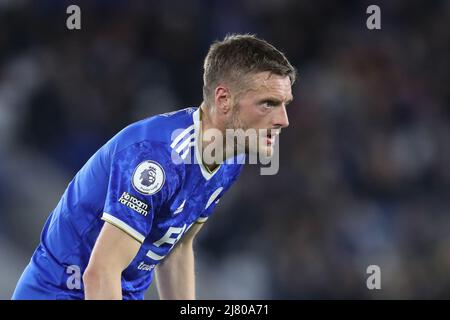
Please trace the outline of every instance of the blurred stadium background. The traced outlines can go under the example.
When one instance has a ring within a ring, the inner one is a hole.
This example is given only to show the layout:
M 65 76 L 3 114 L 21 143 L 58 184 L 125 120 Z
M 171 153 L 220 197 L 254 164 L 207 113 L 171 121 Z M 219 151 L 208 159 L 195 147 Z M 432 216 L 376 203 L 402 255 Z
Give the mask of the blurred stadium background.
M 260 176 L 258 166 L 247 166 L 240 180 L 224 198 L 201 234 L 197 244 L 198 296 L 203 299 L 289 299 L 352 298 L 375 299 L 450 298 L 450 114 L 449 105 L 450 1 L 328 1 L 324 0 L 164 1 L 41 1 L 0 0 L 0 298 L 9 299 L 20 275 L 38 242 L 42 226 L 72 177 L 96 149 L 127 124 L 151 115 L 200 104 L 202 90 L 202 61 L 211 42 L 230 33 L 255 33 L 283 50 L 299 71 L 300 79 L 294 88 L 295 101 L 288 109 L 291 124 L 281 137 L 281 169 L 276 176 Z M 66 6 L 78 3 L 82 13 L 82 31 L 66 30 Z M 366 28 L 366 7 L 371 4 L 380 5 L 382 15 L 382 30 L 371 31 Z M 369 291 L 366 286 L 366 267 L 372 264 L 381 266 L 382 290 Z M 153 289 L 148 298 L 156 297 Z

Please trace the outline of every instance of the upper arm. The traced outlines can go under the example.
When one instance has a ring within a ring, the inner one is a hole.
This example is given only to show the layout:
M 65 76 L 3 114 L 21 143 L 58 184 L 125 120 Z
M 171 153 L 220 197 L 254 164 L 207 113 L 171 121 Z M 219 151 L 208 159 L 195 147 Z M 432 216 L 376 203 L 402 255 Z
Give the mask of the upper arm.
M 89 262 L 88 269 L 101 270 L 107 270 L 120 273 L 129 265 L 136 255 L 141 245 L 138 241 L 120 229 L 107 222 L 106 222 L 102 228 L 94 247 Z
M 169 198 L 179 180 L 177 172 L 173 167 L 170 156 L 163 145 L 147 141 L 143 141 L 128 146 L 116 151 L 109 156 L 109 178 L 103 210 L 102 219 L 119 228 L 142 244 L 151 231 L 154 216 L 165 199 Z
M 181 242 L 185 243 L 190 242 L 192 242 L 202 227 L 203 225 L 203 223 L 194 223 L 189 229 L 183 237 L 182 236 Z

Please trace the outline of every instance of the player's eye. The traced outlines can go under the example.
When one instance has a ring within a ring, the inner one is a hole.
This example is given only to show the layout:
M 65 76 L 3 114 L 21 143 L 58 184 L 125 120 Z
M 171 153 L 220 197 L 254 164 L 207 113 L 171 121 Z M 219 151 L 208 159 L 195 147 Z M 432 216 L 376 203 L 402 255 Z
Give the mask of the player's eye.
M 268 109 L 270 109 L 277 106 L 279 104 L 276 101 L 272 100 L 266 100 L 262 102 L 262 104 L 263 108 Z

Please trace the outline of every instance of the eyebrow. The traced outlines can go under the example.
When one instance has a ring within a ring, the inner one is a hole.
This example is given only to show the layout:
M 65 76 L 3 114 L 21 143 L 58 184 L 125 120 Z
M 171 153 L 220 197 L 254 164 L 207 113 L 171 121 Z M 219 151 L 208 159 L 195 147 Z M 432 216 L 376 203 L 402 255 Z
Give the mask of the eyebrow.
M 261 104 L 263 102 L 270 102 L 275 104 L 276 105 L 280 105 L 282 102 L 283 101 L 277 98 L 271 97 L 267 98 L 265 98 L 260 100 Z M 292 98 L 288 100 L 285 102 L 285 106 L 286 105 L 290 104 L 293 100 Z

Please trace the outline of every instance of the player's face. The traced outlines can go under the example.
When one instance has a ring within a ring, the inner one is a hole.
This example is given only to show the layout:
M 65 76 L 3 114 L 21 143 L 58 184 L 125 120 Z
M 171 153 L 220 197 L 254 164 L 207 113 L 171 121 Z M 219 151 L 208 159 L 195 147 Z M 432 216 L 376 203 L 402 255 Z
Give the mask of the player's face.
M 289 77 L 285 77 L 265 72 L 255 74 L 249 83 L 249 88 L 239 95 L 233 106 L 232 114 L 229 123 L 228 128 L 248 130 L 246 129 L 255 129 L 258 133 L 258 137 L 256 143 L 250 143 L 246 138 L 245 147 L 246 153 L 254 153 L 259 152 L 267 156 L 272 157 L 275 138 L 281 131 L 281 129 L 287 127 L 289 124 L 286 107 L 292 100 L 291 83 Z

